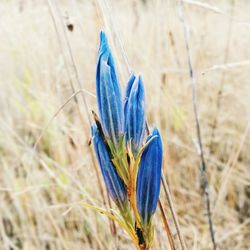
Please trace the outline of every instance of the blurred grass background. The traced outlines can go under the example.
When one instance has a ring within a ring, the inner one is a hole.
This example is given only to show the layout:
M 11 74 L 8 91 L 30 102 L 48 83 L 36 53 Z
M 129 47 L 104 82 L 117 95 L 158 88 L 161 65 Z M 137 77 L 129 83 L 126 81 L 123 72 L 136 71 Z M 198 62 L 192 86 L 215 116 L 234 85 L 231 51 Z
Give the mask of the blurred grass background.
M 182 23 L 179 16 L 179 1 L 163 0 L 108 0 L 78 0 L 36 1 L 1 0 L 0 5 L 0 192 L 0 249 L 48 250 L 65 249 L 133 249 L 131 241 L 123 231 L 117 227 L 117 237 L 111 234 L 108 218 L 82 206 L 79 201 L 104 207 L 92 156 L 92 147 L 88 145 L 90 134 L 88 118 L 92 109 L 97 110 L 95 96 L 95 68 L 99 39 L 99 32 L 102 28 L 107 32 L 115 55 L 123 89 L 129 76 L 125 57 L 135 73 L 141 72 L 145 83 L 147 112 L 149 124 L 159 126 L 164 142 L 164 173 L 168 181 L 184 237 L 189 249 L 212 249 L 204 204 L 199 185 L 200 181 L 199 158 L 196 147 L 197 141 L 192 105 L 191 82 L 188 73 L 187 60 Z M 198 83 L 198 107 L 209 178 L 212 216 L 218 249 L 250 249 L 250 140 L 249 129 L 250 107 L 250 2 L 246 0 L 193 1 L 184 0 L 186 23 L 189 29 L 189 42 L 195 73 Z M 155 220 L 156 229 L 154 249 L 170 249 L 158 211 Z M 58 109 L 79 88 L 85 89 L 86 108 L 81 94 L 67 104 L 49 125 L 38 144 L 35 153 L 32 149 L 41 132 Z M 178 249 L 176 231 L 163 192 L 161 194 Z

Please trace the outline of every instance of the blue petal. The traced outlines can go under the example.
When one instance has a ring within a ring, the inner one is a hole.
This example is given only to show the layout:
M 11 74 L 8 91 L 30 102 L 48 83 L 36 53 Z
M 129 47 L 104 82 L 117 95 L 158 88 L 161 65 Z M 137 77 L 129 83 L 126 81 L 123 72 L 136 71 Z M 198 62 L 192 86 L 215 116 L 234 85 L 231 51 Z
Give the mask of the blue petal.
M 127 192 L 124 183 L 118 174 L 110 159 L 109 152 L 107 151 L 107 147 L 96 126 L 97 125 L 92 125 L 91 129 L 94 143 L 95 150 L 104 180 L 108 193 L 117 205 L 118 207 L 122 207 L 125 203 L 127 200 Z
M 145 133 L 145 104 L 144 91 L 143 82 L 141 76 L 136 77 L 132 74 L 127 85 L 125 101 L 124 110 L 124 124 L 126 136 L 127 141 L 131 140 L 132 144 L 132 149 L 135 154 L 140 150 Z
M 149 223 L 150 218 L 152 214 L 154 214 L 156 209 L 160 191 L 160 186 L 162 166 L 162 143 L 160 135 L 157 129 L 155 128 L 152 134 L 148 137 L 147 141 L 151 139 L 154 135 L 155 136 L 143 152 L 140 163 L 139 168 L 137 180 L 137 188 L 136 192 L 137 202 L 137 207 L 140 215 L 145 223 Z
M 96 87 L 98 108 L 102 126 L 105 136 L 111 139 L 114 144 L 117 145 L 120 139 L 123 134 L 123 122 L 122 101 L 121 92 L 116 69 L 113 57 L 111 51 L 109 47 L 107 38 L 105 33 L 101 31 L 100 38 L 100 46 L 98 54 L 97 68 L 96 77 Z
M 125 103 L 126 103 L 129 97 L 132 87 L 136 77 L 134 77 L 136 76 L 132 73 L 127 84 L 125 95 Z

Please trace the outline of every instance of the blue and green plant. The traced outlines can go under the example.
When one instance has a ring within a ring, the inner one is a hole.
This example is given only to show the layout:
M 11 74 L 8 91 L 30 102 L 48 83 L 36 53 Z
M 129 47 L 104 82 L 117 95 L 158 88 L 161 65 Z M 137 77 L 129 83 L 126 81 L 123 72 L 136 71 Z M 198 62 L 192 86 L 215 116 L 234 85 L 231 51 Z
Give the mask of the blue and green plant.
M 123 221 L 119 225 L 123 225 L 132 238 L 137 249 L 146 250 L 152 246 L 154 229 L 153 224 L 153 216 L 156 210 L 160 192 L 160 184 L 162 168 L 162 142 L 160 134 L 157 128 L 154 128 L 152 132 L 145 141 L 146 127 L 145 98 L 143 79 L 140 75 L 136 76 L 132 74 L 129 79 L 127 85 L 124 98 L 122 98 L 121 89 L 114 59 L 105 32 L 100 32 L 100 46 L 98 54 L 96 76 L 96 91 L 98 111 L 98 116 L 93 112 L 95 122 L 91 128 L 96 155 L 100 166 L 103 177 L 108 193 L 116 205 Z

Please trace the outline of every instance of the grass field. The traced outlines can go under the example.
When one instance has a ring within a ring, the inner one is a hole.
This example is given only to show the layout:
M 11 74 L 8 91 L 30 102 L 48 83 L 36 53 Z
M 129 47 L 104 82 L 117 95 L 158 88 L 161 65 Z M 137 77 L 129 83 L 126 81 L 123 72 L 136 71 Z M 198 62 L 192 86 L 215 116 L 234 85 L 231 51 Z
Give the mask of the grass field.
M 99 168 L 93 154 L 93 146 L 89 145 L 90 133 L 91 110 L 97 111 L 95 93 L 95 72 L 100 30 L 105 30 L 108 34 L 118 67 L 121 84 L 124 89 L 129 76 L 129 69 L 142 74 L 145 83 L 147 118 L 150 126 L 157 125 L 162 135 L 164 143 L 164 173 L 170 188 L 175 208 L 188 250 L 212 249 L 205 206 L 200 186 L 200 160 L 192 101 L 192 87 L 187 60 L 188 60 L 179 0 L 119 0 L 58 0 L 54 1 L 2 0 L 0 4 L 0 183 L 0 250 L 21 249 L 25 250 L 84 249 L 133 249 L 133 245 L 126 233 L 116 225 L 116 235 L 110 231 L 110 223 L 106 216 L 85 207 L 82 202 L 105 208 L 100 188 L 104 189 L 104 182 L 98 182 Z M 212 217 L 218 249 L 230 249 L 239 250 L 250 249 L 250 88 L 250 2 L 246 0 L 196 0 L 184 0 L 185 23 L 188 33 L 188 42 L 194 72 L 197 82 L 197 99 L 203 145 L 209 180 Z M 158 209 L 154 222 L 156 229 L 153 249 L 170 249 Z M 180 249 L 175 227 L 163 190 L 161 196 L 177 248 Z M 61 108 L 73 93 L 80 89 L 83 91 Z

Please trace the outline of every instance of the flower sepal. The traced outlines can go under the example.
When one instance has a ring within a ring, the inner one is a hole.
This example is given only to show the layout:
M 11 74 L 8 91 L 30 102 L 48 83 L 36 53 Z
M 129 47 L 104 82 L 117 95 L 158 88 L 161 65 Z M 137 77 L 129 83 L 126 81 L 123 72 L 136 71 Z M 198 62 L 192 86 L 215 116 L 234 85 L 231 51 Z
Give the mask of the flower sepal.
M 139 242 L 140 247 L 145 250 L 150 249 L 153 243 L 154 235 L 154 227 L 152 219 L 153 217 L 152 215 L 148 223 L 144 223 L 142 218 L 140 216 L 140 221 L 136 228 L 137 235 Z
M 110 149 L 112 157 L 112 161 L 115 166 L 117 171 L 119 175 L 122 179 L 127 187 L 129 186 L 129 166 L 127 160 L 127 156 L 125 144 L 125 136 L 123 136 L 119 142 L 119 143 L 116 147 L 112 141 L 112 140 L 107 139 L 107 143 Z

